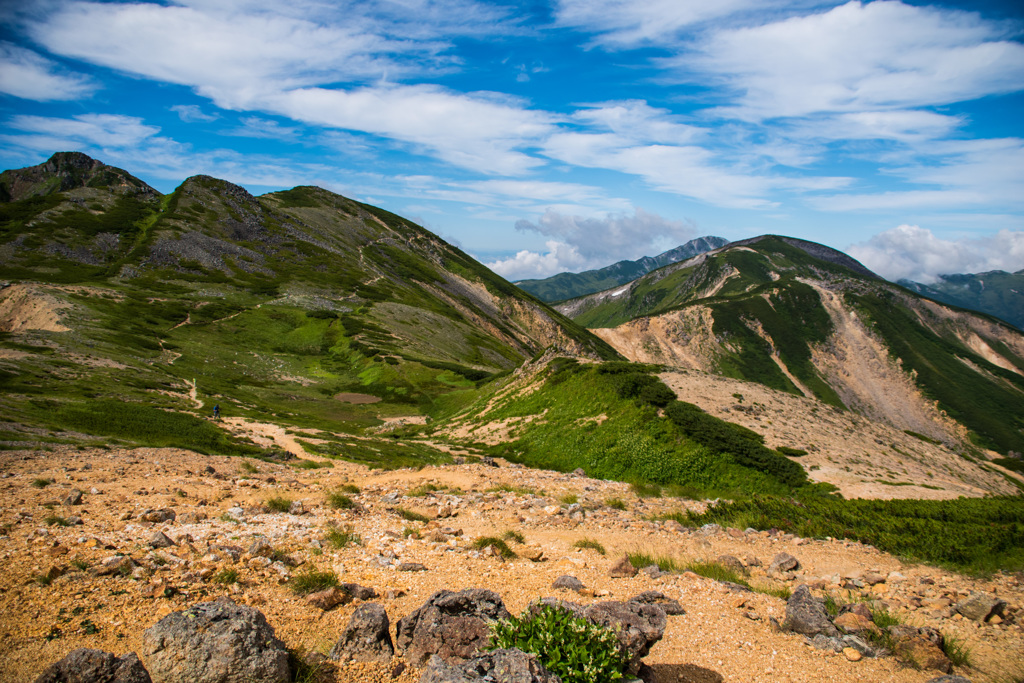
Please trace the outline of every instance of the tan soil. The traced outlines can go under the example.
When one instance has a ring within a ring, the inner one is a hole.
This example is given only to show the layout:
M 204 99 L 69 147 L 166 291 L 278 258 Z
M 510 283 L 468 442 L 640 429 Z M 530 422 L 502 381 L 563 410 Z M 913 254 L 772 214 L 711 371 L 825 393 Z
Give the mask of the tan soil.
M 762 385 L 693 371 L 662 373 L 661 379 L 683 400 L 697 405 L 712 415 L 745 426 L 764 436 L 768 447 L 786 446 L 810 451 L 808 455 L 793 459 L 802 465 L 814 481 L 824 481 L 837 486 L 846 498 L 896 498 L 949 499 L 961 496 L 976 497 L 991 493 L 1013 495 L 1018 491 L 1001 476 L 987 471 L 963 458 L 947 446 L 925 442 L 887 424 L 870 420 L 851 412 L 838 410 L 816 400 L 770 389 Z M 897 485 L 884 485 L 878 481 L 887 481 Z
M 55 332 L 65 332 L 71 329 L 61 324 L 61 311 L 71 306 L 39 286 L 27 284 L 14 284 L 0 290 L 0 332 L 20 332 L 30 330 L 37 330 Z
M 917 625 L 933 625 L 971 646 L 977 669 L 962 671 L 976 681 L 993 681 L 1024 660 L 1024 639 L 1019 625 L 978 625 L 909 604 L 914 597 L 944 595 L 955 599 L 972 589 L 994 592 L 1016 608 L 1024 605 L 1024 595 L 1016 579 L 1003 576 L 983 581 L 903 562 L 872 548 L 851 542 L 802 540 L 736 531 L 709 536 L 671 531 L 646 517 L 683 506 L 702 510 L 703 503 L 636 499 L 623 484 L 522 468 L 470 465 L 378 472 L 340 461 L 330 470 L 307 471 L 249 460 L 259 472 L 243 472 L 240 460 L 171 449 L 87 450 L 59 447 L 53 452 L 0 452 L 1 523 L 0 552 L 5 568 L 0 580 L 0 681 L 31 681 L 45 666 L 77 647 L 94 647 L 116 652 L 141 651 L 141 632 L 167 613 L 222 595 L 259 608 L 289 647 L 324 651 L 332 645 L 356 607 L 348 604 L 324 614 L 290 593 L 272 570 L 251 567 L 245 557 L 235 565 L 241 582 L 230 588 L 196 578 L 198 571 L 231 565 L 204 559 L 207 543 L 231 543 L 246 548 L 254 535 L 267 536 L 276 548 L 318 567 L 335 569 L 341 580 L 407 591 L 403 597 L 381 599 L 393 625 L 441 588 L 487 587 L 500 593 L 514 614 L 535 598 L 556 594 L 550 584 L 559 574 L 573 574 L 602 597 L 560 596 L 585 603 L 603 599 L 623 599 L 652 588 L 679 599 L 688 614 L 669 617 L 666 634 L 645 660 L 658 671 L 658 683 L 710 681 L 878 681 L 924 683 L 938 674 L 907 669 L 891 658 L 847 661 L 845 657 L 812 649 L 801 636 L 773 632 L 767 618 L 783 619 L 784 601 L 762 594 L 748 595 L 744 608 L 735 607 L 736 594 L 714 581 L 688 574 L 611 580 L 606 570 L 624 551 L 640 549 L 685 560 L 753 554 L 766 563 L 779 551 L 792 553 L 803 565 L 801 581 L 868 571 L 901 572 L 873 593 L 904 618 Z M 518 529 L 530 545 L 542 549 L 548 561 L 504 563 L 477 555 L 467 547 L 472 538 Z M 400 500 L 399 505 L 432 513 L 441 504 L 454 506 L 457 516 L 426 524 L 404 522 L 380 496 L 426 483 L 460 492 Z M 70 565 L 76 559 L 94 566 L 116 549 L 129 554 L 145 567 L 138 578 L 95 577 Z M 311 515 L 246 513 L 240 523 L 219 519 L 229 508 L 257 506 L 274 495 L 303 500 Z M 312 545 L 328 522 L 352 525 L 365 545 L 315 554 Z M 206 514 L 206 521 L 155 525 L 121 520 L 123 513 L 163 507 Z M 332 510 L 324 505 L 324 492 L 343 483 L 358 484 L 361 512 Z M 465 534 L 447 544 L 400 538 L 406 526 L 426 530 L 435 525 L 462 528 Z M 569 492 L 591 511 L 581 524 L 543 510 Z M 338 681 L 387 681 L 390 666 L 342 665 Z M 408 575 L 369 562 L 387 547 L 403 561 L 423 562 L 427 571 Z M 157 527 L 179 542 L 176 548 L 150 552 L 144 538 Z M 83 526 L 45 526 L 43 518 L 51 514 L 82 516 Z M 609 554 L 574 550 L 570 544 L 586 536 L 601 541 Z M 31 579 L 55 564 L 68 572 L 44 587 Z M 484 492 L 502 485 L 534 488 L 545 496 Z M 86 491 L 83 505 L 65 508 L 59 503 L 73 487 Z M 171 597 L 152 597 L 154 585 L 168 585 L 179 591 Z M 625 500 L 629 509 L 620 511 L 601 505 L 610 496 Z M 773 584 L 760 569 L 750 570 L 754 586 Z M 40 490 L 29 485 L 40 476 L 57 482 Z M 411 669 L 397 679 L 401 683 L 418 680 L 419 672 Z M 81 622 L 88 619 L 99 631 L 88 635 Z M 213 466 L 222 478 L 203 473 L 206 466 Z M 55 627 L 64 635 L 47 640 Z

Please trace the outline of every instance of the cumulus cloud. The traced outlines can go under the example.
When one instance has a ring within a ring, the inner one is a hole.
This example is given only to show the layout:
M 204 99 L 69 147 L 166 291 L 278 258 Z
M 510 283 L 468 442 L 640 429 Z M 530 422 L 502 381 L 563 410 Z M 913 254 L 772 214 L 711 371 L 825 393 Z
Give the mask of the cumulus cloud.
M 7 42 L 0 42 L 0 92 L 20 98 L 41 101 L 68 100 L 76 99 L 89 95 L 96 89 L 96 85 L 88 77 L 81 74 L 63 73 L 56 63 L 32 51 Z
M 564 271 L 574 272 L 603 267 L 624 259 L 635 259 L 645 255 L 652 255 L 692 239 L 696 234 L 695 225 L 689 221 L 674 221 L 638 208 L 632 215 L 620 214 L 608 214 L 600 218 L 569 215 L 552 210 L 546 211 L 537 221 L 521 220 L 516 223 L 515 230 L 534 233 L 553 238 L 546 242 L 547 252 L 520 251 L 513 257 L 487 264 L 491 269 L 508 278 L 522 279 L 546 277 Z
M 721 29 L 708 34 L 698 45 L 699 57 L 688 53 L 666 63 L 686 72 L 696 69 L 713 76 L 738 94 L 737 103 L 724 109 L 731 115 L 751 120 L 785 116 L 802 116 L 822 112 L 871 112 L 939 105 L 1019 90 L 1024 77 L 1024 45 L 1007 39 L 1005 27 L 981 19 L 978 15 L 940 8 L 883 1 L 864 3 L 853 1 L 827 11 L 754 26 Z
M 907 279 L 927 284 L 935 282 L 940 274 L 976 273 L 997 270 L 1015 272 L 1024 268 L 1024 230 L 1002 230 L 992 236 L 954 240 L 946 240 L 935 236 L 930 230 L 914 225 L 901 225 L 893 229 L 875 235 L 866 242 L 853 245 L 846 251 L 869 268 L 889 280 Z

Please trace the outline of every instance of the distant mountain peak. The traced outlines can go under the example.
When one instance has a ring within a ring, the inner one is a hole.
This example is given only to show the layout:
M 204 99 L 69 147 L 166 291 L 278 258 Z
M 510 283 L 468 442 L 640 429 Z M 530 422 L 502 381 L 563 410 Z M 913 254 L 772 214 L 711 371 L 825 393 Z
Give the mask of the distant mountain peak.
M 714 236 L 703 236 L 655 256 L 644 256 L 634 261 L 623 260 L 602 268 L 577 273 L 563 272 L 545 279 L 525 280 L 514 282 L 520 288 L 549 303 L 582 296 L 628 283 L 651 271 L 721 247 L 729 243 L 726 239 Z
M 45 162 L 35 166 L 4 171 L 0 176 L 0 201 L 10 202 L 88 187 L 109 189 L 119 194 L 158 196 L 159 192 L 144 182 L 120 168 L 110 166 L 81 152 L 68 151 L 55 153 Z

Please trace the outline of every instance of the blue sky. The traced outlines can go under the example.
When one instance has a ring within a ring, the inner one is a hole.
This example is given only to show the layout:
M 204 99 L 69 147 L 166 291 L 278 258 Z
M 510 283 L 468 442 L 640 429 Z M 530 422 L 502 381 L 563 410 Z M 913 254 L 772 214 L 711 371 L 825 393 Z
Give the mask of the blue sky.
M 937 273 L 1024 269 L 1024 10 L 1016 2 L 821 2 L 814 0 L 559 0 L 504 4 L 464 0 L 397 0 L 364 3 L 320 0 L 181 0 L 152 2 L 0 1 L 0 168 L 38 164 L 56 150 L 79 150 L 130 171 L 165 193 L 198 172 L 225 178 L 256 194 L 303 184 L 316 184 L 414 219 L 513 279 L 576 271 L 656 253 L 703 234 L 738 239 L 764 233 L 790 234 L 848 251 L 885 276 L 930 281 Z

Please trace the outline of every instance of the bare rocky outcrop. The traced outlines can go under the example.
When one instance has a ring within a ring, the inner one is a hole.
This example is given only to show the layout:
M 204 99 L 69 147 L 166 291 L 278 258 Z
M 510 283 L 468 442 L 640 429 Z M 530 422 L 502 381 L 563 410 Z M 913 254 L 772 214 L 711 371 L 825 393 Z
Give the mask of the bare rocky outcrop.
M 499 681 L 503 683 L 561 683 L 561 679 L 556 675 L 548 671 L 538 660 L 535 655 L 525 653 L 517 648 L 495 650 L 477 655 L 458 665 L 450 665 L 436 655 L 432 656 L 419 683 L 466 683 Z
M 784 627 L 791 631 L 809 636 L 814 636 L 820 634 L 830 637 L 838 636 L 839 632 L 830 620 L 823 604 L 815 599 L 806 585 L 799 585 L 787 601 Z
M 434 593 L 425 604 L 409 615 L 399 620 L 397 627 L 396 643 L 411 664 L 421 666 L 429 660 L 432 655 L 437 655 L 447 662 L 460 662 L 469 658 L 488 644 L 490 634 L 489 623 L 511 617 L 500 596 L 495 592 L 484 589 L 466 589 L 456 592 L 445 590 Z
M 652 646 L 662 638 L 667 624 L 666 615 L 660 606 L 636 602 L 624 602 L 610 601 L 597 603 L 586 608 L 583 616 L 593 623 L 611 630 L 616 633 L 620 649 L 629 655 L 628 671 L 635 674 L 639 671 L 642 657 L 646 656 Z
M 388 662 L 395 652 L 389 630 L 390 623 L 384 607 L 377 603 L 365 603 L 357 608 L 341 636 L 328 655 L 331 660 L 344 659 L 359 662 L 370 662 L 375 661 Z
M 151 677 L 135 653 L 130 653 L 117 657 L 111 653 L 96 649 L 78 648 L 50 666 L 36 679 L 34 683 L 152 683 Z
M 227 598 L 216 601 L 201 603 L 186 610 L 169 614 L 143 633 L 143 657 L 154 683 L 285 683 L 290 680 L 287 651 L 262 613 L 251 607 L 236 604 Z

